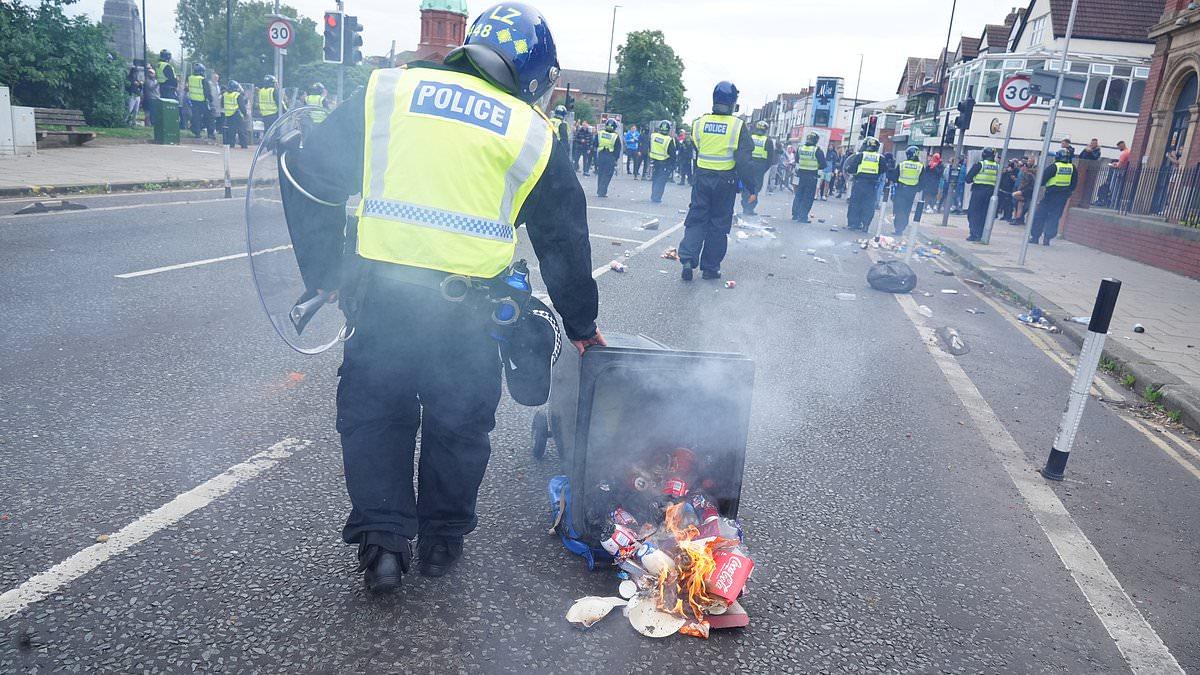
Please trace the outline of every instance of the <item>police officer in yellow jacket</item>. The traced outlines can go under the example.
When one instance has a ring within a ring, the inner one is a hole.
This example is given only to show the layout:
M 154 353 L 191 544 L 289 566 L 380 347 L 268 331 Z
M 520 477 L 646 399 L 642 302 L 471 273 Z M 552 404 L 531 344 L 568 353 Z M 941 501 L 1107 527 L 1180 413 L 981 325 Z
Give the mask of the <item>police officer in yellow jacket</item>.
M 1044 189 L 1044 197 L 1039 205 L 1031 226 L 1031 234 L 1030 243 L 1038 243 L 1039 239 L 1043 245 L 1049 246 L 1051 240 L 1057 236 L 1060 221 L 1069 200 L 1077 185 L 1078 175 L 1072 162 L 1073 154 L 1065 149 L 1060 149 L 1055 156 L 1055 161 L 1045 168 L 1041 179 Z
M 873 219 L 880 182 L 887 173 L 890 167 L 885 156 L 880 152 L 880 143 L 875 137 L 867 137 L 862 143 L 860 151 L 847 158 L 845 162 L 844 173 L 853 179 L 850 197 L 847 202 L 847 221 L 849 230 L 869 231 Z
M 906 150 L 906 158 L 900 162 L 892 177 L 896 183 L 893 199 L 894 231 L 896 235 L 902 235 L 908 226 L 924 168 L 924 164 L 919 160 L 920 150 L 917 146 L 909 146 Z
M 982 151 L 982 158 L 972 166 L 966 177 L 966 181 L 972 185 L 969 203 L 967 211 L 969 230 L 967 241 L 980 241 L 984 230 L 989 202 L 999 178 L 999 166 L 995 158 L 995 149 L 987 148 Z
M 676 149 L 675 141 L 671 133 L 671 121 L 664 120 L 659 122 L 657 129 L 651 134 L 649 148 L 649 157 L 653 164 L 651 199 L 652 203 L 661 203 L 666 183 L 670 180 L 674 173 Z
M 566 121 L 568 111 L 565 105 L 560 104 L 555 107 L 551 121 L 556 143 L 562 146 L 564 150 L 570 154 L 571 148 L 571 136 L 569 126 Z
M 604 129 L 597 133 L 597 155 L 596 164 L 597 186 L 597 196 L 606 198 L 609 185 L 617 168 L 617 164 L 622 152 L 622 142 L 618 122 L 611 118 L 605 121 Z
M 342 534 L 345 542 L 359 544 L 359 562 L 370 590 L 395 591 L 409 566 L 411 540 L 416 536 L 418 571 L 427 576 L 445 575 L 463 553 L 463 537 L 477 527 L 476 500 L 490 454 L 489 438 L 501 392 L 501 372 L 496 341 L 489 335 L 490 313 L 469 302 L 448 302 L 444 284 L 468 278 L 483 284 L 504 274 L 514 259 L 518 225 L 525 223 L 549 294 L 576 349 L 605 344 L 596 327 L 597 287 L 592 278 L 585 196 L 567 156 L 554 141 L 550 122 L 534 103 L 552 89 L 559 73 L 556 50 L 544 17 L 527 4 L 507 2 L 484 10 L 470 27 L 464 44 L 445 58 L 445 65 L 417 63 L 404 68 L 374 70 L 364 92 L 350 97 L 304 138 L 303 147 L 287 154 L 282 166 L 294 189 L 283 194 L 296 255 L 309 288 L 342 288 L 342 303 L 350 299 L 355 331 L 346 343 L 337 398 L 337 428 L 341 435 L 345 476 L 352 509 Z M 339 280 L 347 197 L 361 192 L 356 228 L 349 228 L 362 278 L 357 291 L 347 291 Z M 412 488 L 417 430 L 422 436 L 417 491 Z
M 704 279 L 717 279 L 721 277 L 720 269 L 727 250 L 739 180 L 746 181 L 752 174 L 751 157 L 754 146 L 749 133 L 741 119 L 736 117 L 738 90 L 731 82 L 722 81 L 714 88 L 712 113 L 701 116 L 692 123 L 693 136 L 697 147 L 696 174 L 685 224 L 685 233 L 677 249 L 682 267 L 682 280 L 692 281 L 694 268 L 700 267 Z
M 224 144 L 232 148 L 236 144 L 244 149 L 248 147 L 245 112 L 247 101 L 242 87 L 236 80 L 229 80 L 222 95 L 222 118 L 223 140 Z
M 818 145 L 820 138 L 818 134 L 811 132 L 806 135 L 804 144 L 796 150 L 796 165 L 795 170 L 797 181 L 792 208 L 792 220 L 803 223 L 809 223 L 811 209 L 815 196 L 818 184 L 818 173 L 826 168 L 827 162 L 824 152 Z
M 202 63 L 197 63 L 192 68 L 192 74 L 187 79 L 187 96 L 191 119 L 191 130 L 195 137 L 199 138 L 201 134 L 210 128 L 212 95 L 205 81 L 206 68 Z
M 262 85 L 258 88 L 255 101 L 258 114 L 264 125 L 264 133 L 269 130 L 285 107 L 279 99 L 276 78 L 272 75 L 266 75 L 263 80 Z
M 751 136 L 753 146 L 751 162 L 753 169 L 747 179 L 743 179 L 743 185 L 741 201 L 744 215 L 755 215 L 759 193 L 763 186 L 766 173 L 776 163 L 776 150 L 774 142 L 769 138 L 768 133 L 769 126 L 766 121 L 761 120 L 755 123 Z

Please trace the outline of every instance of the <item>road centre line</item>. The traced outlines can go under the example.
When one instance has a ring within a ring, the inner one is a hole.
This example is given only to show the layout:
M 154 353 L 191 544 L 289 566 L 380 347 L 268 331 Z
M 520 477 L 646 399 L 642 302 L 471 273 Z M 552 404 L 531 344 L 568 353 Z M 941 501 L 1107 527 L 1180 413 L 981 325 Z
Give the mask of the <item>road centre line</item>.
M 653 217 L 654 214 L 646 212 L 607 207 L 588 205 L 587 208 L 595 210 L 606 211 Z
M 311 441 L 287 438 L 277 443 L 182 494 L 160 507 L 136 519 L 108 537 L 107 541 L 89 546 L 43 572 L 31 577 L 19 586 L 0 594 L 0 621 L 4 621 L 89 573 L 110 559 L 127 551 L 156 533 L 175 524 L 192 513 L 205 507 L 242 484 L 259 476 L 311 444 Z
M 644 242 L 632 251 L 632 256 L 644 251 L 666 237 L 684 227 L 684 221 L 680 221 L 678 224 L 660 233 L 654 237 Z M 611 263 L 600 266 L 595 269 L 592 274 L 593 279 L 597 279 L 611 270 Z
M 972 419 L 976 428 L 1004 469 L 1052 546 L 1133 672 L 1152 674 L 1184 672 L 1165 644 L 1139 611 L 1096 549 L 1075 522 L 1058 496 L 1028 462 L 1024 452 L 1009 433 L 955 357 L 937 347 L 934 330 L 918 312 L 916 300 L 910 295 L 896 294 L 895 298 L 916 330 L 927 350 Z
M 248 257 L 247 252 L 218 257 L 166 266 L 133 272 L 114 275 L 116 279 L 127 279 L 141 277 L 169 271 L 194 267 Z M 253 253 L 254 256 L 293 248 L 290 244 L 260 250 Z
M 614 241 L 638 244 L 642 244 L 644 240 L 627 238 L 592 233 L 588 236 L 595 238 Z

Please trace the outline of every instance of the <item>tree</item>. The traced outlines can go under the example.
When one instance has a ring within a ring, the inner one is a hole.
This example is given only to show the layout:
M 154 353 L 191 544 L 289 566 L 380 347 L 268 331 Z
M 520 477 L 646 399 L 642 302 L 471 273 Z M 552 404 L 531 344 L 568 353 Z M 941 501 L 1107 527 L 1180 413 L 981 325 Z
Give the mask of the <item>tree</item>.
M 14 105 L 75 109 L 81 110 L 90 124 L 98 126 L 117 126 L 123 123 L 125 112 L 124 80 L 128 66 L 120 57 L 110 54 L 107 29 L 81 15 L 68 18 L 63 9 L 76 0 L 43 0 L 35 7 L 6 0 L 0 0 L 0 81 L 9 86 Z
M 686 110 L 685 88 L 682 79 L 684 67 L 682 61 L 665 41 L 662 31 L 636 31 L 628 34 L 626 42 L 618 48 L 617 61 L 618 67 L 611 88 L 611 107 L 621 114 L 626 123 L 633 122 L 644 123 L 653 120 L 669 119 L 678 122 Z
M 588 100 L 580 98 L 575 98 L 574 105 L 575 120 L 595 123 L 596 119 L 596 112 L 595 108 Z
M 232 53 L 232 73 L 225 73 L 226 57 L 226 0 L 178 0 L 176 26 L 185 49 L 190 52 L 192 60 L 202 62 L 208 67 L 222 73 L 222 81 L 234 80 L 257 83 L 267 74 L 273 73 L 274 63 L 273 47 L 267 42 L 266 31 L 273 4 L 264 0 L 238 1 L 234 2 Z M 292 77 L 302 66 L 321 61 L 321 35 L 317 33 L 317 23 L 282 4 L 279 13 L 293 17 L 294 35 L 284 62 L 284 82 L 290 86 Z

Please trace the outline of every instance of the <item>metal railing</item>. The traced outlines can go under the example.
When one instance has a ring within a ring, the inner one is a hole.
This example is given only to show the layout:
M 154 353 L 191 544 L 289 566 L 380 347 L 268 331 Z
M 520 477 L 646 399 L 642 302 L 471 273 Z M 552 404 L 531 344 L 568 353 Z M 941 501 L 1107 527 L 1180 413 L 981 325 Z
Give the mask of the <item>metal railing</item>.
M 1188 168 L 1175 166 L 1118 168 L 1107 166 L 1100 167 L 1089 195 L 1091 207 L 1111 209 L 1125 215 L 1148 216 L 1170 223 L 1200 229 L 1200 164 Z

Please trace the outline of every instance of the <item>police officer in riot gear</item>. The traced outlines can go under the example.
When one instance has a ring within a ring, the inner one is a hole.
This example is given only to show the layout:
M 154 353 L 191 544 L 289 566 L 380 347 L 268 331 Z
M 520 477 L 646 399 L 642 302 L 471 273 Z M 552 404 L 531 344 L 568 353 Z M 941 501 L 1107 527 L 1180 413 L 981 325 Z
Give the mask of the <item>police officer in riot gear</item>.
M 492 288 L 514 260 L 517 226 L 525 223 L 548 291 L 568 337 L 579 351 L 605 342 L 595 326 L 599 298 L 592 274 L 585 196 L 566 153 L 555 141 L 551 123 L 534 103 L 553 89 L 559 70 L 554 42 L 544 17 L 529 5 L 510 2 L 485 9 L 468 30 L 465 43 L 446 57 L 444 65 L 422 62 L 372 72 L 367 87 L 330 113 L 283 162 L 284 196 L 296 255 L 309 288 L 336 289 L 355 331 L 346 342 L 337 399 L 337 417 L 351 511 L 342 534 L 345 541 L 359 546 L 359 562 L 370 590 L 395 591 L 412 558 L 410 541 L 416 537 L 418 570 L 429 577 L 445 575 L 463 553 L 463 538 L 477 526 L 476 497 L 486 469 L 501 386 L 497 344 L 489 332 L 492 308 L 476 302 L 448 302 L 445 283 Z M 355 225 L 346 228 L 344 205 L 349 196 L 362 192 Z M 417 430 L 422 436 L 417 491 L 412 488 Z
M 559 104 L 553 110 L 553 119 L 551 120 L 556 142 L 563 146 L 564 150 L 570 154 L 571 150 L 571 138 L 569 128 L 566 119 L 568 111 L 565 105 Z
M 202 63 L 195 63 L 192 68 L 192 74 L 187 79 L 187 95 L 191 118 L 191 131 L 196 138 L 200 137 L 202 133 L 210 127 L 211 105 L 212 96 L 205 80 L 206 69 Z
M 906 157 L 898 166 L 893 177 L 896 183 L 896 187 L 893 196 L 894 231 L 896 235 L 902 235 L 907 228 L 913 209 L 913 205 L 918 192 L 924 168 L 924 164 L 919 160 L 920 150 L 917 146 L 909 146 L 906 150 Z
M 792 220 L 809 224 L 811 208 L 817 191 L 819 173 L 825 170 L 827 163 L 824 151 L 818 147 L 820 138 L 818 134 L 810 132 L 806 136 L 804 144 L 796 150 L 796 166 L 795 170 L 797 181 L 792 207 Z
M 606 199 L 609 185 L 617 167 L 618 161 L 622 151 L 622 143 L 617 120 L 609 118 L 605 123 L 604 129 L 597 134 L 597 156 L 596 163 L 597 185 L 597 195 Z
M 999 178 L 999 165 L 995 160 L 995 149 L 987 148 L 982 151 L 982 158 L 972 166 L 966 177 L 966 181 L 972 185 L 967 213 L 969 228 L 969 234 L 967 241 L 980 241 L 983 234 L 989 202 Z
M 269 130 L 277 119 L 279 114 L 285 107 L 279 99 L 276 87 L 276 78 L 272 75 L 266 75 L 256 95 L 256 104 L 259 116 L 264 126 L 264 133 Z
M 727 236 L 731 229 L 739 177 L 744 183 L 752 175 L 751 156 L 755 145 L 740 118 L 736 117 L 738 90 L 731 82 L 722 81 L 714 88 L 712 113 L 700 116 L 691 124 L 697 149 L 696 174 L 685 224 L 685 233 L 677 249 L 682 267 L 682 280 L 692 281 L 694 268 L 700 267 L 704 279 L 718 279 L 721 275 L 720 269 L 727 250 Z
M 160 60 L 156 69 L 156 73 L 160 96 L 161 99 L 176 99 L 178 83 L 176 72 L 171 63 L 172 55 L 170 51 L 164 49 L 160 51 L 159 56 Z
M 657 129 L 651 134 L 649 148 L 649 157 L 653 164 L 651 199 L 652 203 L 661 203 L 666 183 L 673 177 L 676 148 L 675 140 L 671 134 L 671 121 L 664 120 L 659 122 Z
M 747 215 L 754 215 L 758 202 L 758 196 L 763 186 L 765 175 L 776 162 L 776 150 L 774 142 L 769 138 L 768 133 L 769 126 L 766 121 L 759 120 L 755 125 L 751 138 L 753 145 L 751 165 L 753 169 L 750 173 L 749 180 L 743 180 L 742 203 L 743 213 Z
M 246 103 L 246 99 L 242 86 L 235 80 L 230 80 L 226 85 L 225 90 L 222 94 L 222 125 L 223 143 L 232 148 L 236 144 L 244 149 L 248 147 L 244 112 Z
M 1059 224 L 1067 204 L 1077 184 L 1078 175 L 1072 162 L 1073 154 L 1070 150 L 1061 149 L 1055 153 L 1055 161 L 1044 169 L 1042 183 L 1044 187 L 1044 196 L 1037 209 L 1031 228 L 1030 243 L 1038 243 L 1039 238 L 1044 246 L 1049 246 L 1051 240 L 1057 236 Z
M 847 221 L 849 229 L 866 232 L 870 228 L 876 206 L 876 197 L 880 181 L 885 175 L 890 166 L 880 151 L 880 143 L 875 137 L 868 137 L 862 143 L 860 152 L 852 155 L 846 160 L 844 169 L 845 175 L 854 177 L 850 197 L 847 203 Z

